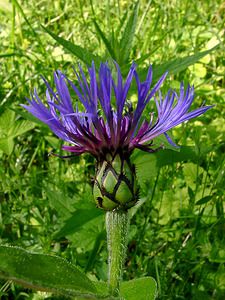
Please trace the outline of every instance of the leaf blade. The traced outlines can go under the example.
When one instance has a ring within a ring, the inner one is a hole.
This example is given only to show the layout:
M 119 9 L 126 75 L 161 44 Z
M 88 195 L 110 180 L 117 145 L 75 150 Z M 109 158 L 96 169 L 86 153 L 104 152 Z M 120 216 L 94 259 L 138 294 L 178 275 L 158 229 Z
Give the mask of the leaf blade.
M 112 47 L 112 46 L 107 38 L 99 26 L 95 19 L 94 18 L 93 22 L 95 26 L 97 33 L 102 40 L 106 47 L 109 53 L 113 59 L 116 59 L 115 53 Z
M 207 203 L 211 200 L 213 196 L 211 195 L 207 195 L 209 196 L 206 196 L 202 198 L 195 203 L 195 205 L 202 205 Z
M 67 219 L 64 225 L 59 231 L 55 233 L 54 238 L 58 239 L 58 238 L 72 234 L 75 232 L 82 226 L 86 223 L 95 218 L 96 218 L 103 214 L 101 213 L 103 212 L 98 209 L 77 209 L 69 219 Z
M 135 299 L 142 300 L 154 300 L 156 297 L 157 289 L 157 285 L 155 280 L 151 277 L 142 277 L 144 278 L 140 278 L 121 283 L 121 294 L 125 299 L 126 300 L 137 300 Z
M 31 287 L 40 290 L 50 291 L 54 293 L 73 295 L 76 295 L 94 293 L 97 291 L 93 283 L 76 267 L 62 258 L 49 255 L 30 252 L 18 247 L 6 246 L 1 245 L 0 248 L 0 277 L 15 281 L 23 285 Z
M 213 51 L 217 49 L 220 45 L 221 44 L 217 44 L 217 45 L 210 49 L 205 51 L 199 52 L 190 56 L 186 56 L 182 58 L 177 58 L 173 60 L 171 60 L 158 66 L 153 67 L 154 80 L 156 81 L 159 78 L 167 71 L 168 71 L 173 74 L 175 74 L 186 69 L 189 66 L 194 64 L 200 60 L 202 58 Z M 146 74 L 146 69 L 145 72 Z
M 25 120 L 19 122 L 18 123 L 18 120 L 12 128 L 11 133 L 10 131 L 10 136 L 12 137 L 16 137 L 23 134 L 24 133 L 30 130 L 34 129 L 35 125 L 35 124 L 29 121 Z
M 122 58 L 120 63 L 124 63 L 128 60 L 132 46 L 137 23 L 138 13 L 139 6 L 139 2 L 138 0 L 135 4 L 133 11 L 129 18 L 127 22 L 120 41 L 120 50 L 122 54 Z
M 92 65 L 91 64 L 93 60 L 98 68 L 99 67 L 101 60 L 97 55 L 94 55 L 90 52 L 84 48 L 75 44 L 71 43 L 71 42 L 64 39 L 58 36 L 42 25 L 41 25 L 44 30 L 64 48 L 71 53 L 88 65 Z
M 9 155 L 13 152 L 14 146 L 14 142 L 12 137 L 8 137 L 4 138 L 0 138 L 0 150 L 2 150 L 5 154 Z

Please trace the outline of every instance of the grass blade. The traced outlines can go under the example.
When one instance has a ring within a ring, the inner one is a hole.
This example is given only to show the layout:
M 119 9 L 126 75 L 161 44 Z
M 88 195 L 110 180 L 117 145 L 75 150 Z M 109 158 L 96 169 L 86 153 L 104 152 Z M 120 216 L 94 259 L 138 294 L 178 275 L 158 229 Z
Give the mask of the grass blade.
M 12 0 L 12 1 L 15 6 L 19 11 L 23 17 L 25 21 L 28 25 L 35 36 L 38 36 L 34 29 L 33 28 L 31 24 L 27 18 L 22 8 L 18 2 L 17 0 Z
M 97 20 L 93 20 L 94 26 L 95 24 L 96 31 L 98 35 L 101 39 L 105 45 L 109 53 L 113 59 L 116 59 L 116 56 L 112 46 L 101 29 L 96 21 Z
M 139 6 L 139 2 L 137 1 L 134 7 L 134 9 L 128 20 L 125 28 L 120 41 L 120 50 L 122 55 L 121 56 L 121 61 L 119 62 L 121 65 L 125 63 L 129 58 L 130 53 L 132 48 L 132 45 L 134 37 L 136 27 L 137 23 L 138 12 Z

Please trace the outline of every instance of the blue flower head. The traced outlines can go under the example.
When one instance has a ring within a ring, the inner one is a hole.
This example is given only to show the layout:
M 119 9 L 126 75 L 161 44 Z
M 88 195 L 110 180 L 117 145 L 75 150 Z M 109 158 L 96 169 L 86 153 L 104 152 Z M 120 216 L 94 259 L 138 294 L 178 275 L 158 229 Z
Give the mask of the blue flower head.
M 47 89 L 46 90 L 46 105 L 42 102 L 35 89 L 31 99 L 27 99 L 30 105 L 22 105 L 24 108 L 50 127 L 51 130 L 61 139 L 71 144 L 70 146 L 64 144 L 63 149 L 78 155 L 86 152 L 91 154 L 98 159 L 104 159 L 108 153 L 115 155 L 119 152 L 129 154 L 136 148 L 150 152 L 154 151 L 152 147 L 152 140 L 161 134 L 165 134 L 168 140 L 173 146 L 175 145 L 167 134 L 168 130 L 186 121 L 196 117 L 207 111 L 212 106 L 204 106 L 190 112 L 190 107 L 194 99 L 194 87 L 188 86 L 186 90 L 181 82 L 179 95 L 174 91 L 169 90 L 165 97 L 161 96 L 160 88 L 168 73 L 164 74 L 153 87 L 152 82 L 153 73 L 150 65 L 145 81 L 141 82 L 134 63 L 131 66 L 125 81 L 123 81 L 119 66 L 116 63 L 117 73 L 117 80 L 114 80 L 110 69 L 106 63 L 101 64 L 97 76 L 94 62 L 91 67 L 88 69 L 89 77 L 89 83 L 81 67 L 79 65 L 79 73 L 75 72 L 77 78 L 78 84 L 76 85 L 70 80 L 62 72 L 58 71 L 54 72 L 55 91 L 44 78 Z M 157 117 L 151 112 L 150 119 L 140 122 L 143 112 L 150 100 L 155 101 L 157 112 Z M 138 99 L 135 107 L 126 99 L 133 80 L 135 79 Z M 79 100 L 83 108 L 81 112 L 77 104 L 75 107 L 68 86 L 70 86 L 75 93 L 75 100 Z M 115 105 L 112 104 L 115 97 Z
M 101 63 L 97 76 L 94 64 L 88 69 L 89 77 L 89 82 L 80 66 L 79 73 L 75 72 L 78 84 L 75 84 L 59 71 L 54 73 L 55 89 L 51 87 L 45 79 L 46 88 L 46 105 L 42 102 L 35 89 L 31 99 L 27 99 L 30 105 L 23 105 L 24 108 L 50 127 L 53 132 L 61 139 L 69 143 L 71 145 L 64 145 L 63 149 L 77 155 L 84 153 L 91 153 L 97 160 L 96 175 L 93 190 L 94 197 L 98 207 L 108 210 L 126 210 L 135 204 L 138 198 L 138 188 L 134 165 L 130 162 L 130 155 L 135 148 L 154 153 L 152 142 L 157 136 L 164 134 L 171 145 L 176 146 L 167 134 L 170 129 L 207 111 L 212 106 L 206 106 L 190 111 L 190 107 L 194 99 L 194 88 L 189 86 L 185 89 L 181 82 L 179 94 L 170 89 L 164 98 L 159 90 L 166 77 L 167 73 L 162 76 L 156 84 L 152 86 L 153 71 L 150 65 L 145 81 L 141 82 L 133 62 L 125 81 L 123 80 L 119 66 L 116 63 L 117 75 L 116 81 L 107 63 Z M 150 113 L 149 119 L 143 119 L 143 112 L 150 101 L 156 101 L 157 115 Z M 133 106 L 127 98 L 132 81 L 136 82 L 137 103 Z M 72 102 L 71 89 L 75 94 Z M 75 106 L 75 101 L 79 101 Z

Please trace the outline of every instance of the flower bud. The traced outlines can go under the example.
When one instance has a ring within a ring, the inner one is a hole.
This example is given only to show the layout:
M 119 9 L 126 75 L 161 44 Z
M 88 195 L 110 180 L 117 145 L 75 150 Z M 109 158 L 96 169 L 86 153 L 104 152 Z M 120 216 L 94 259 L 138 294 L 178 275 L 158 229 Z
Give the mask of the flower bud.
M 107 155 L 106 160 L 102 161 L 97 164 L 97 169 L 96 176 L 93 189 L 93 193 L 97 206 L 105 210 L 110 211 L 116 209 L 126 210 L 131 207 L 134 206 L 137 200 L 137 195 L 138 191 L 134 165 L 132 165 L 129 159 L 125 159 L 118 154 L 114 157 L 111 157 L 111 155 Z

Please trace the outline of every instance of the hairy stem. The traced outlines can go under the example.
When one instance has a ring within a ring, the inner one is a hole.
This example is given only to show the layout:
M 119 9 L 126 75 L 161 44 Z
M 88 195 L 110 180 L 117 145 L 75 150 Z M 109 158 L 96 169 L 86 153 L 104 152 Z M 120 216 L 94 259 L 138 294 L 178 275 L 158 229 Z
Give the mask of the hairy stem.
M 108 280 L 109 288 L 111 295 L 115 296 L 119 296 L 119 287 L 122 277 L 124 261 L 126 256 L 127 240 L 129 222 L 128 211 L 108 211 L 106 214 L 106 225 L 107 235 L 108 257 Z

